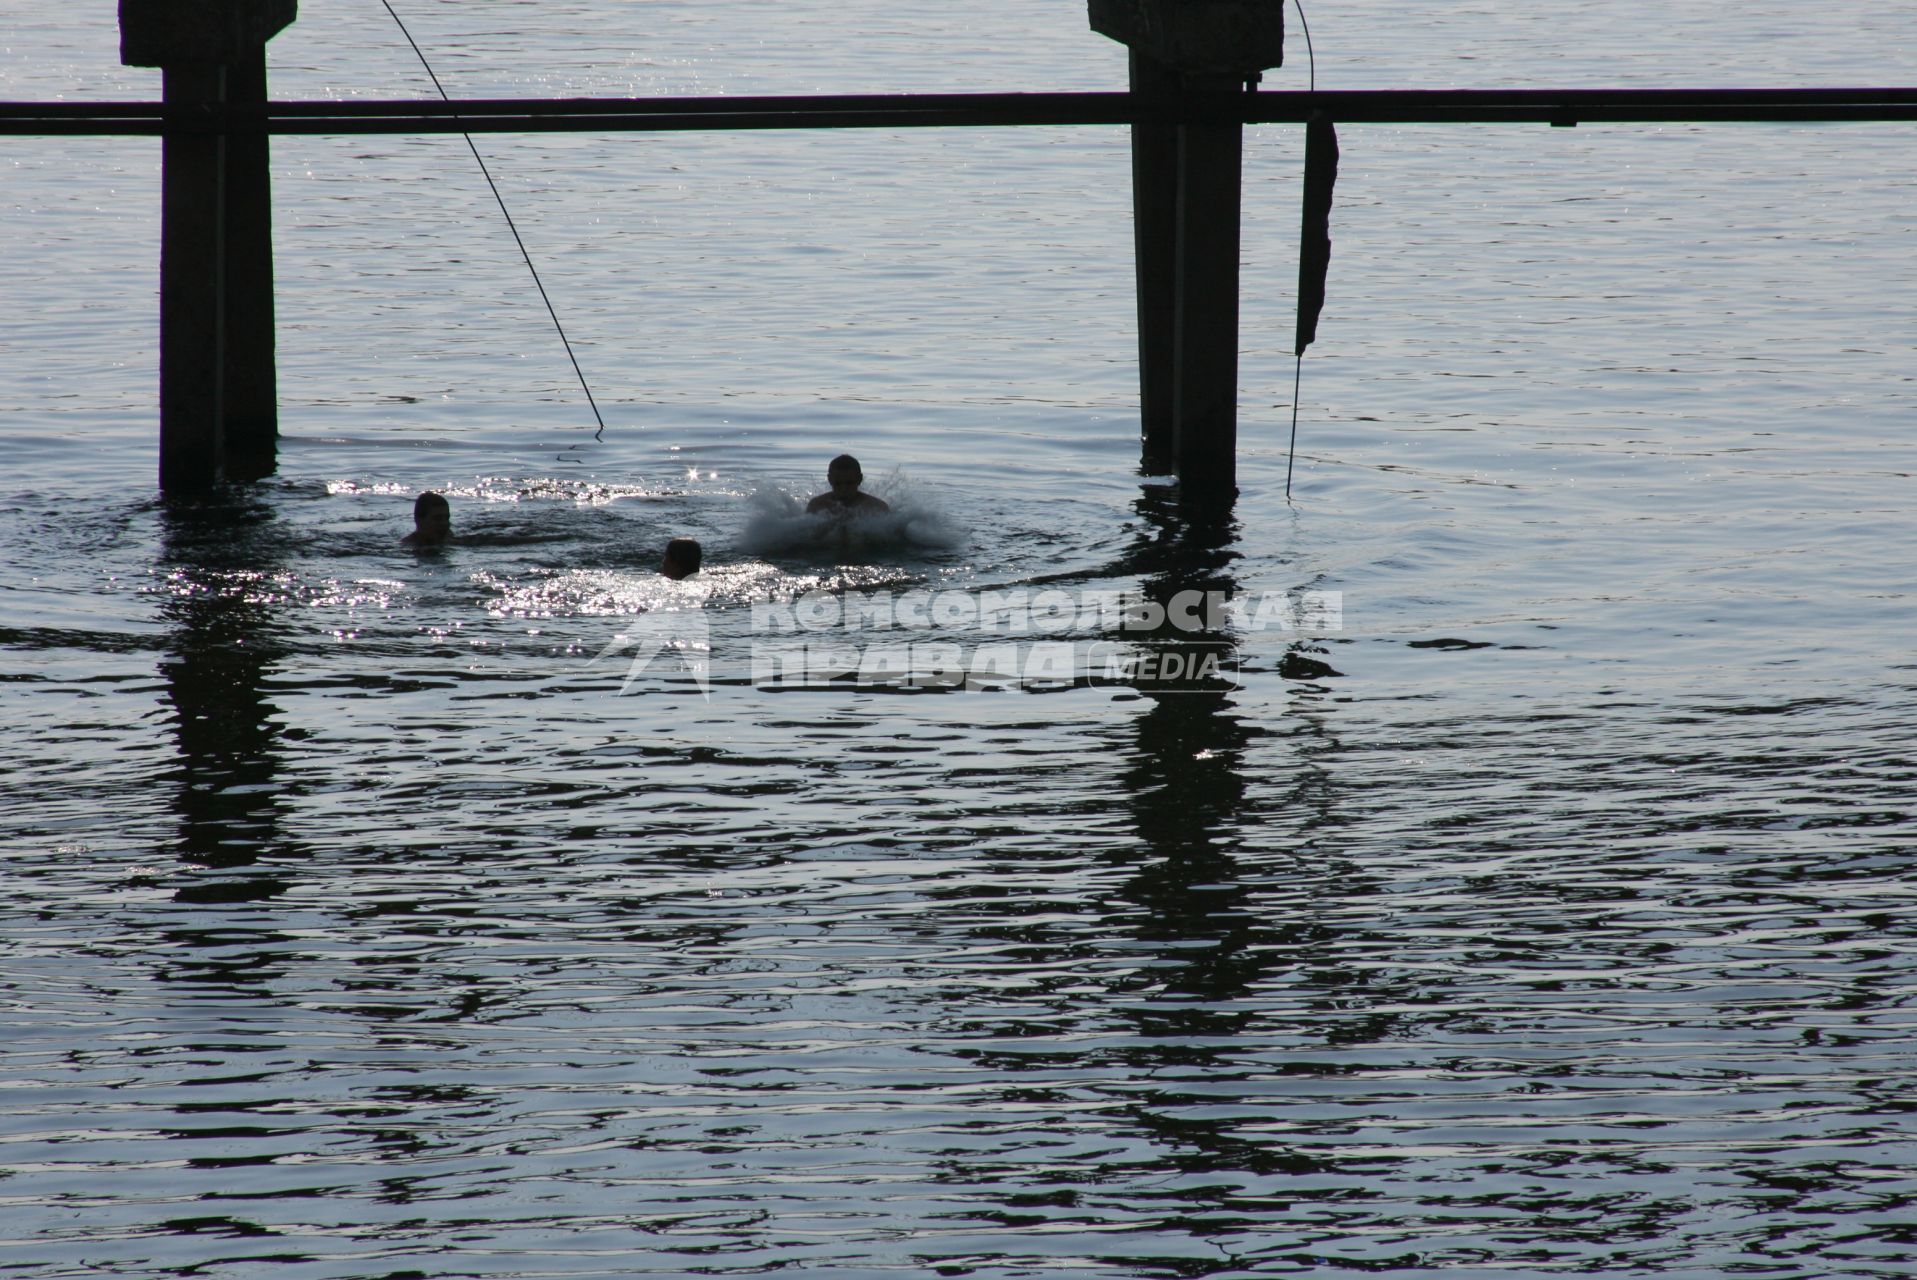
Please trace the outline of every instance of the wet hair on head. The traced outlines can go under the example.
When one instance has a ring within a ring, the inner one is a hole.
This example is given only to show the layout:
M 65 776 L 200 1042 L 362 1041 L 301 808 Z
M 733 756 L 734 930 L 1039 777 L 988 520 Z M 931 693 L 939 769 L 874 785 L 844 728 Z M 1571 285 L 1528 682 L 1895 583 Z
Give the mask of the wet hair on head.
M 862 469 L 860 463 L 852 454 L 841 454 L 831 460 L 828 466 L 828 475 L 837 472 L 848 470 L 858 474 L 862 477 Z
M 681 577 L 698 573 L 702 563 L 702 546 L 697 540 L 685 537 L 674 537 L 667 544 L 662 563 L 662 570 L 672 576 Z
M 421 492 L 416 499 L 414 509 L 414 517 L 416 521 L 423 519 L 430 511 L 443 508 L 450 511 L 450 504 L 446 497 L 435 491 Z

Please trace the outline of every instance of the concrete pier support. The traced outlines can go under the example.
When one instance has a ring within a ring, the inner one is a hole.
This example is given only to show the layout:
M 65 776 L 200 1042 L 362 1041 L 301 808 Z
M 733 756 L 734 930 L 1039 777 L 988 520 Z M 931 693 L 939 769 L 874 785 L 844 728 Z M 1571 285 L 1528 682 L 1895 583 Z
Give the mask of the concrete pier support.
M 1233 119 L 1204 119 L 1204 102 L 1249 89 L 1263 70 L 1282 64 L 1282 0 L 1088 0 L 1091 28 L 1129 46 L 1131 90 L 1140 97 L 1174 106 L 1191 119 L 1175 124 L 1148 122 L 1133 125 L 1133 189 L 1140 351 L 1142 457 L 1146 470 L 1174 470 L 1185 492 L 1235 493 L 1242 125 Z
M 1181 125 L 1177 182 L 1178 225 L 1175 312 L 1175 467 L 1183 492 L 1198 489 L 1235 492 L 1242 144 L 1243 124 L 1230 122 Z
M 226 480 L 255 480 L 275 469 L 277 429 L 270 182 L 266 133 L 221 133 L 209 127 L 216 108 L 266 102 L 265 43 L 296 17 L 296 0 L 119 0 L 123 64 L 162 68 L 164 104 L 182 123 L 163 136 L 160 338 L 160 488 L 171 493 L 203 490 Z
M 224 367 L 223 410 L 227 480 L 251 481 L 272 473 L 276 467 L 277 429 L 276 335 L 269 136 L 261 131 L 228 136 L 226 143 L 224 198 Z M 227 103 L 264 106 L 268 98 L 266 50 L 263 43 L 242 50 L 225 69 Z
M 1176 470 L 1176 381 L 1178 257 L 1180 129 L 1175 124 L 1137 123 L 1131 127 L 1135 270 L 1137 301 L 1142 458 L 1147 471 L 1162 472 Z M 1179 77 L 1160 62 L 1134 50 L 1130 55 L 1130 89 L 1134 95 L 1159 101 L 1174 101 L 1179 91 Z

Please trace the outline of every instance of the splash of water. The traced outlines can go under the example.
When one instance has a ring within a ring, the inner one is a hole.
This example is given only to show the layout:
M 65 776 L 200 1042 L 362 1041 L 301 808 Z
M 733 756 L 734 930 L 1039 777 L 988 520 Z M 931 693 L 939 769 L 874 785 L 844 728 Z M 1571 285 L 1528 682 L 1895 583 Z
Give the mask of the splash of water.
M 807 514 L 804 500 L 785 489 L 769 486 L 756 489 L 748 497 L 750 514 L 740 539 L 741 549 L 756 555 L 861 561 L 924 550 L 949 550 L 962 545 L 966 532 L 929 497 L 919 492 L 902 471 L 896 470 L 867 487 L 892 508 L 883 513 L 849 517 Z

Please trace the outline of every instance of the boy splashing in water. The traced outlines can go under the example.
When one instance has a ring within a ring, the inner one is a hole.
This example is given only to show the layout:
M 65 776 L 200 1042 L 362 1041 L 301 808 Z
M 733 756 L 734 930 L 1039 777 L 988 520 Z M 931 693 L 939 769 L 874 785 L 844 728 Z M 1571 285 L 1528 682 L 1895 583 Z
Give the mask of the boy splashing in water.
M 889 504 L 876 496 L 860 492 L 863 476 L 862 469 L 857 459 L 850 454 L 841 454 L 829 463 L 827 476 L 831 491 L 812 498 L 806 509 L 809 515 L 821 514 L 836 518 L 882 514 L 890 511 Z

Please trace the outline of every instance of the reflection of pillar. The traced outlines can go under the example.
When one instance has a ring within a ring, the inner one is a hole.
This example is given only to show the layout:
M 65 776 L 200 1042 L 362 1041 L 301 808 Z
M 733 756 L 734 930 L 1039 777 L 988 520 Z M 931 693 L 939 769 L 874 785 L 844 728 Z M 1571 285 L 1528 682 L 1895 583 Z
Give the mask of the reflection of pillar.
M 1264 926 L 1245 906 L 1250 893 L 1234 855 L 1220 845 L 1219 834 L 1235 821 L 1244 804 L 1243 755 L 1255 731 L 1232 711 L 1226 680 L 1158 691 L 1141 686 L 1154 705 L 1136 720 L 1136 751 L 1124 782 L 1138 836 L 1153 856 L 1126 885 L 1125 896 L 1145 909 L 1139 926 L 1149 940 L 1166 943 L 1183 965 L 1167 982 L 1168 988 L 1210 1000 L 1229 1000 L 1248 991 L 1264 962 L 1249 943 Z M 1221 629 L 1181 630 L 1174 618 L 1193 614 L 1173 607 L 1181 593 L 1232 595 L 1237 585 L 1229 570 L 1234 529 L 1229 519 L 1193 519 L 1162 490 L 1148 490 L 1135 506 L 1145 526 L 1131 555 L 1146 597 L 1161 606 L 1166 622 L 1159 634 L 1127 637 L 1134 643 L 1165 651 L 1202 646 L 1233 652 L 1231 637 Z M 1212 1029 L 1228 1035 L 1230 1025 Z
M 1232 713 L 1225 694 L 1205 691 L 1178 692 L 1153 694 L 1154 705 L 1136 721 L 1137 756 L 1125 779 L 1139 836 L 1157 852 L 1168 857 L 1210 852 L 1219 831 L 1233 820 L 1244 802 L 1243 753 L 1252 735 L 1242 719 Z
M 1141 412 L 1144 464 L 1149 471 L 1172 465 L 1184 486 L 1213 496 L 1235 492 L 1235 474 L 1242 127 L 1227 98 L 1282 62 L 1283 0 L 1087 0 L 1091 27 L 1129 46 L 1131 92 L 1188 116 L 1180 123 L 1143 122 L 1133 126 L 1133 186 L 1140 338 Z M 1207 99 L 1225 109 L 1214 119 L 1201 118 Z
M 211 132 L 212 117 L 232 106 L 265 103 L 265 42 L 295 18 L 296 0 L 119 0 L 123 63 L 163 68 L 163 97 L 171 119 L 163 142 L 160 371 L 160 485 L 171 492 L 205 489 L 225 479 L 254 479 L 273 470 L 277 433 L 275 397 L 270 200 L 267 135 Z
M 248 598 L 257 591 L 262 561 L 249 555 L 245 531 L 235 537 L 235 511 L 167 511 L 166 553 L 179 576 L 163 609 L 174 626 L 168 653 L 159 666 L 172 707 L 180 765 L 175 803 L 179 821 L 179 848 L 183 857 L 208 866 L 229 867 L 253 863 L 280 845 L 276 707 L 265 698 L 263 686 L 279 657 L 270 607 Z

